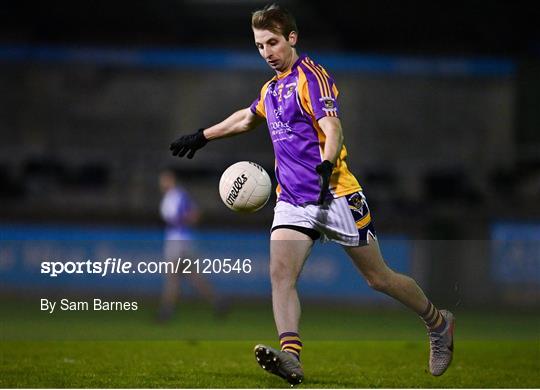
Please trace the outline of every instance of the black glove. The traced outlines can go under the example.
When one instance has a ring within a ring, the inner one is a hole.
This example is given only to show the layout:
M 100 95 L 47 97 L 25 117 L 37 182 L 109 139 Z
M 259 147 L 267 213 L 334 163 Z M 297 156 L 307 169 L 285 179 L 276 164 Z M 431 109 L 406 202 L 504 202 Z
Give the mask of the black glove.
M 205 146 L 208 142 L 203 133 L 204 129 L 199 129 L 197 132 L 192 134 L 183 136 L 171 143 L 169 148 L 172 152 L 173 156 L 183 157 L 189 150 L 187 158 L 192 159 L 194 156 L 196 151 L 201 148 Z
M 335 165 L 328 160 L 324 160 L 322 163 L 316 166 L 316 171 L 319 175 L 320 195 L 317 204 L 322 205 L 324 202 L 329 191 L 329 184 L 332 173 L 334 166 Z

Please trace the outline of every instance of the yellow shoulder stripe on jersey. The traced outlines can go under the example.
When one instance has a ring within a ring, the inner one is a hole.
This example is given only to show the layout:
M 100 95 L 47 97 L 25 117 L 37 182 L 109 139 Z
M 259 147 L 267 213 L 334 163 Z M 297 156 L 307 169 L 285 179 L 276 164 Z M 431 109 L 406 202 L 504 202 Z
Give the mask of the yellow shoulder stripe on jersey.
M 329 87 L 327 80 L 318 71 L 313 63 L 305 62 L 305 64 L 312 72 L 316 78 L 318 82 L 322 98 L 323 97 L 328 97 L 330 96 Z M 326 115 L 329 116 L 338 116 L 332 111 L 326 111 Z
M 312 61 L 306 58 L 303 63 L 310 69 L 318 80 L 319 86 L 321 92 L 321 96 L 324 97 L 332 98 L 331 90 L 329 82 L 329 77 L 325 70 L 322 67 L 318 66 Z M 327 116 L 337 117 L 337 112 L 328 110 L 326 112 Z M 337 89 L 335 85 L 333 85 L 332 90 L 336 96 Z
M 321 72 L 328 78 L 330 77 L 326 70 L 325 69 L 322 65 L 319 64 L 317 65 Z
M 326 72 L 322 67 L 321 65 L 314 63 L 310 58 L 309 60 L 313 67 L 319 74 L 324 82 L 326 88 L 325 89 L 327 93 L 326 97 L 327 96 L 330 97 L 330 91 L 329 76 Z
M 324 80 L 327 93 L 326 97 L 332 98 L 332 93 L 329 91 L 331 90 L 336 98 L 338 94 L 338 92 L 337 88 L 335 84 L 332 84 L 332 89 L 331 87 L 330 89 L 329 79 L 330 77 L 327 72 L 320 64 L 315 64 L 310 58 L 309 60 L 316 71 L 318 71 L 321 76 L 321 80 L 322 78 Z M 337 114 L 335 110 L 327 111 L 326 112 L 327 116 L 337 117 Z
M 330 79 L 330 77 L 325 68 L 320 65 L 317 65 L 318 69 L 325 75 L 327 79 Z M 339 92 L 336 85 L 334 84 L 333 83 L 331 89 L 333 93 L 335 98 L 337 98 L 339 94 Z
M 303 63 L 312 71 L 316 78 L 318 82 L 321 94 L 321 96 L 328 96 L 329 94 L 329 86 L 328 89 L 326 88 L 328 85 L 326 81 L 322 75 L 318 72 L 313 64 L 309 62 L 307 58 L 303 60 Z
M 311 68 L 320 78 L 324 88 L 324 94 L 321 96 L 329 96 L 330 92 L 329 84 L 328 83 L 328 79 L 320 70 L 317 66 L 312 60 L 308 58 L 307 60 L 308 62 L 311 66 Z
M 326 95 L 323 96 L 331 97 L 331 90 L 329 80 L 329 75 L 323 67 L 319 65 L 314 63 L 310 58 L 309 61 L 311 63 L 312 67 L 320 76 L 323 81 L 325 88 Z

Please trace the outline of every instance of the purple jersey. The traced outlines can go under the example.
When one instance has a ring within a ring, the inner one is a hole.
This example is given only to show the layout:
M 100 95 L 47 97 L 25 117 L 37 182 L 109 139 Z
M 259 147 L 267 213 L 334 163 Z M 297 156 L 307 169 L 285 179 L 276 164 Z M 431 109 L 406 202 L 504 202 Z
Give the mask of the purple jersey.
M 334 82 L 325 69 L 303 55 L 296 62 L 289 71 L 273 78 L 264 85 L 259 96 L 252 104 L 250 108 L 253 113 L 266 118 L 275 153 L 276 161 L 275 173 L 278 183 L 277 192 L 279 200 L 298 205 L 316 203 L 320 192 L 319 179 L 315 167 L 322 162 L 325 135 L 317 121 L 325 116 L 339 117 L 339 109 L 337 98 L 339 92 Z M 347 168 L 346 159 L 348 153 L 343 145 L 330 181 L 330 191 L 335 198 L 361 190 L 359 183 Z
M 191 231 L 186 223 L 186 219 L 191 213 L 196 212 L 197 207 L 185 190 L 177 186 L 167 191 L 163 197 L 160 206 L 160 212 L 162 217 L 166 224 L 165 236 L 167 240 L 188 240 L 191 236 Z

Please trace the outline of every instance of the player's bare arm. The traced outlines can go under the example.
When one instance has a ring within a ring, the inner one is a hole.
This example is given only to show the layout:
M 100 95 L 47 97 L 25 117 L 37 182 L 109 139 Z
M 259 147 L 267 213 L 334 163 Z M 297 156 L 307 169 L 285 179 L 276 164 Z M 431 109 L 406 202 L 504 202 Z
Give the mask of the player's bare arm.
M 339 156 L 343 143 L 343 132 L 339 118 L 335 117 L 323 117 L 317 121 L 326 137 L 323 152 L 323 160 L 321 164 L 317 165 L 316 170 L 319 175 L 320 194 L 317 203 L 320 205 L 324 204 L 328 197 L 330 180 L 335 164 Z
M 237 111 L 221 122 L 204 130 L 203 134 L 207 140 L 212 140 L 214 139 L 228 137 L 252 130 L 262 123 L 264 119 L 252 113 L 249 107 L 241 110 Z
M 323 160 L 327 160 L 334 164 L 336 162 L 341 150 L 343 143 L 343 133 L 341 123 L 339 118 L 335 117 L 321 117 L 318 122 L 326 138 L 325 143 L 323 154 Z
M 182 157 L 187 154 L 187 158 L 193 158 L 197 150 L 205 146 L 209 140 L 233 136 L 253 129 L 263 122 L 263 119 L 252 113 L 249 108 L 245 108 L 234 113 L 223 121 L 206 129 L 200 129 L 196 132 L 192 134 L 182 136 L 169 145 L 174 156 Z

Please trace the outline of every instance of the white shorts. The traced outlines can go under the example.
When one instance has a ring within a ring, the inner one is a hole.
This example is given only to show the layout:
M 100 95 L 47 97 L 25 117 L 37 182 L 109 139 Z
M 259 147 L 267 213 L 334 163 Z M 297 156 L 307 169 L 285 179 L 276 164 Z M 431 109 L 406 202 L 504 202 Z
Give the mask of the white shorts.
M 333 241 L 346 246 L 355 246 L 368 245 L 370 238 L 377 239 L 370 211 L 365 197 L 361 191 L 334 199 L 330 203 L 322 206 L 310 204 L 303 206 L 295 206 L 283 201 L 278 201 L 274 210 L 274 218 L 271 231 L 281 228 L 288 228 L 305 233 L 314 240 L 320 238 L 321 242 Z

